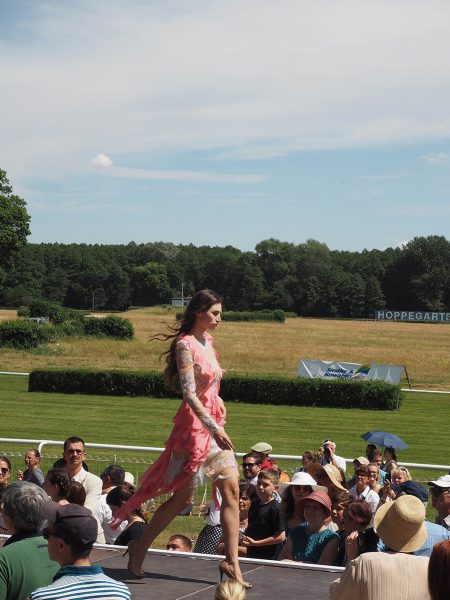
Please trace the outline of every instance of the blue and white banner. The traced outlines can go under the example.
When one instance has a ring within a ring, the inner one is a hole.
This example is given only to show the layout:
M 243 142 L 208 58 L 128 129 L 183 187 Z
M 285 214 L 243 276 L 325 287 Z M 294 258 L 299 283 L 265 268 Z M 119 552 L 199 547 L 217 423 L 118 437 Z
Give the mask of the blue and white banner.
M 365 364 L 325 361 L 301 359 L 297 371 L 297 376 L 311 378 L 334 379 L 361 380 L 379 380 L 395 384 L 399 384 L 404 367 L 403 365 Z

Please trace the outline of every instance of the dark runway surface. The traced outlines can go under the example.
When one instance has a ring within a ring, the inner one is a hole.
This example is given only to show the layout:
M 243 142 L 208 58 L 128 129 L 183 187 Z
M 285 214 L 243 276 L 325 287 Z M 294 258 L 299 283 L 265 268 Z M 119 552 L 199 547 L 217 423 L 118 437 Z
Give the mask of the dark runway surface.
M 91 560 L 101 565 L 107 575 L 128 584 L 133 600 L 151 599 L 164 600 L 179 600 L 187 598 L 194 600 L 213 600 L 215 588 L 219 582 L 218 558 L 211 559 L 199 558 L 198 555 L 165 553 L 161 551 L 150 551 L 144 563 L 145 579 L 132 578 L 127 570 L 127 557 L 123 557 L 117 550 L 105 550 L 95 549 L 91 555 Z M 247 592 L 247 600 L 272 600 L 278 596 L 280 600 L 307 598 L 311 600 L 328 600 L 328 587 L 332 581 L 340 576 L 339 568 L 333 571 L 317 571 L 310 567 L 289 567 L 274 563 L 270 565 L 243 560 L 240 565 L 246 580 L 253 584 L 253 588 Z

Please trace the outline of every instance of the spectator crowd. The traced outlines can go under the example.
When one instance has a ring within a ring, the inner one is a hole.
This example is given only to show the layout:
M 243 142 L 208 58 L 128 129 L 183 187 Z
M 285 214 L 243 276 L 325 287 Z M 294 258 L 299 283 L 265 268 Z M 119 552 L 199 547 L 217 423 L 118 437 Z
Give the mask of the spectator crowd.
M 354 460 L 352 473 L 347 473 L 347 461 L 337 454 L 336 442 L 326 438 L 318 451 L 304 451 L 300 466 L 292 473 L 283 472 L 271 456 L 272 446 L 258 441 L 242 459 L 242 478 L 239 488 L 239 555 L 243 557 L 346 567 L 341 577 L 330 585 L 329 600 L 386 600 L 442 600 L 450 598 L 450 474 L 428 481 L 426 486 L 413 478 L 407 468 L 400 466 L 394 448 L 379 449 L 371 444 Z M 96 591 L 103 590 L 96 598 L 127 599 L 131 596 L 127 586 L 106 576 L 99 566 L 91 564 L 89 556 L 95 542 L 124 546 L 141 537 L 149 517 L 143 506 L 130 512 L 118 529 L 110 527 L 115 515 L 135 492 L 133 476 L 117 464 L 108 465 L 98 477 L 87 469 L 84 440 L 72 436 L 65 441 L 61 459 L 44 475 L 40 467 L 40 452 L 33 448 L 25 453 L 25 469 L 17 471 L 16 481 L 11 482 L 12 466 L 9 457 L 0 454 L 0 533 L 9 535 L 0 551 L 0 600 L 88 597 Z M 166 548 L 170 551 L 221 554 L 223 550 L 218 497 L 202 509 L 206 523 L 195 541 L 181 533 L 170 536 Z M 246 591 L 231 579 L 217 587 L 216 598 L 243 599 Z M 426 521 L 426 506 L 430 497 L 437 514 L 436 522 Z

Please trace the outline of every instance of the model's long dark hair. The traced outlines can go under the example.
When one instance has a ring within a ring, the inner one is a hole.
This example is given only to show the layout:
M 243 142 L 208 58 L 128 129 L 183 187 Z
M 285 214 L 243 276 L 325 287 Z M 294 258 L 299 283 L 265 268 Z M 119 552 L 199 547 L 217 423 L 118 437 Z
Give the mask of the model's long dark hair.
M 164 371 L 164 379 L 166 387 L 174 391 L 179 391 L 179 384 L 176 360 L 176 346 L 179 338 L 184 335 L 188 334 L 193 328 L 198 310 L 202 312 L 207 311 L 215 304 L 222 303 L 222 299 L 219 294 L 209 289 L 205 289 L 194 294 L 187 306 L 180 321 L 173 326 L 169 326 L 170 334 L 163 333 L 155 335 L 152 339 L 157 339 L 161 341 L 166 341 L 171 340 L 169 349 L 161 355 L 166 357 L 166 367 Z

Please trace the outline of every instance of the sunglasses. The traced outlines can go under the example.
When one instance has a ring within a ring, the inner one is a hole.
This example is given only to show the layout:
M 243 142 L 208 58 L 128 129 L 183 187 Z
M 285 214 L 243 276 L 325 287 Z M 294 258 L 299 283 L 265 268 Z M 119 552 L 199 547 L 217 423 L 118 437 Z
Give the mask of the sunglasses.
M 441 488 L 436 486 L 432 488 L 431 491 L 433 495 L 437 496 L 447 493 L 445 492 L 450 492 L 450 488 Z
M 84 450 L 76 449 L 69 449 L 65 451 L 67 452 L 65 453 L 70 454 L 75 454 L 80 455 L 85 453 L 85 451 Z
M 295 490 L 299 490 L 307 492 L 312 492 L 312 490 L 311 486 L 297 485 L 292 485 L 292 486 Z
M 9 471 L 9 468 L 4 467 L 3 466 L 0 470 L 2 474 L 2 475 L 6 475 Z
M 243 463 L 242 466 L 244 469 L 248 468 L 250 469 L 258 465 L 255 464 L 257 463 Z

